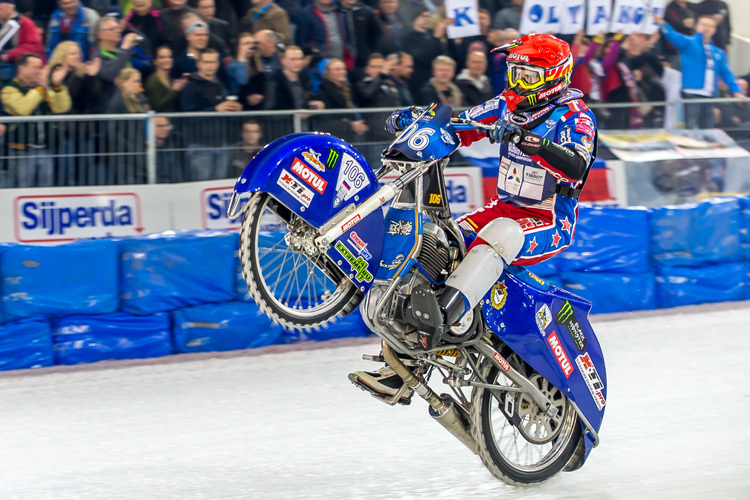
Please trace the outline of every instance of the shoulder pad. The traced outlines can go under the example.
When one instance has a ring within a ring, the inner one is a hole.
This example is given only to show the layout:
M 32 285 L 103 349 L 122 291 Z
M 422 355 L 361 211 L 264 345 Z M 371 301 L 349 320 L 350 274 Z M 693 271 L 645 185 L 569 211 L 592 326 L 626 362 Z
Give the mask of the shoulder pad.
M 556 104 L 563 104 L 573 100 L 582 99 L 583 95 L 582 92 L 576 89 L 569 89 L 567 93 L 556 100 Z

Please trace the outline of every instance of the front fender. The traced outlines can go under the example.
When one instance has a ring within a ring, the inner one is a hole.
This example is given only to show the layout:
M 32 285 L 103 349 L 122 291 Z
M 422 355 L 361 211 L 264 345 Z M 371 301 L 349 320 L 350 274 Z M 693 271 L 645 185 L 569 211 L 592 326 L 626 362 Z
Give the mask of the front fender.
M 288 135 L 274 141 L 261 150 L 248 164 L 235 184 L 235 198 L 239 198 L 242 194 L 260 191 L 269 193 L 291 210 L 315 227 L 320 227 L 348 205 L 362 201 L 376 192 L 379 186 L 376 176 L 364 157 L 348 143 L 332 135 L 322 133 L 307 132 Z

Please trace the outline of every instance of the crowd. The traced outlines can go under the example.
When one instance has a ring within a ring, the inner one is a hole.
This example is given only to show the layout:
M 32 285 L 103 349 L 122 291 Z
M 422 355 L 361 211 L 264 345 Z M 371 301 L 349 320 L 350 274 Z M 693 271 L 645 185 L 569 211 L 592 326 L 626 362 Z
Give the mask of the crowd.
M 479 0 L 480 35 L 461 39 L 448 39 L 445 32 L 453 20 L 446 18 L 443 0 L 141 0 L 31 0 L 0 0 L 0 78 L 2 82 L 2 114 L 17 116 L 56 114 L 105 114 L 156 112 L 219 112 L 223 117 L 239 111 L 350 109 L 334 115 L 304 116 L 310 127 L 332 133 L 350 141 L 388 141 L 381 125 L 387 113 L 365 114 L 357 109 L 377 107 L 390 108 L 441 102 L 456 108 L 477 105 L 501 92 L 507 79 L 504 55 L 491 53 L 491 49 L 518 38 L 523 0 Z M 661 29 L 651 36 L 640 33 L 561 36 L 571 43 L 575 60 L 572 87 L 580 89 L 589 103 L 634 103 L 633 108 L 597 108 L 599 127 L 612 129 L 657 128 L 665 125 L 665 107 L 636 104 L 686 97 L 747 96 L 750 75 L 736 79 L 727 65 L 732 19 L 725 1 L 705 0 L 698 3 L 674 0 L 667 5 Z M 165 117 L 156 124 L 157 147 L 168 145 L 160 161 L 190 164 L 189 172 L 169 175 L 165 180 L 199 180 L 230 174 L 257 149 L 249 137 L 258 138 L 274 121 L 241 122 L 225 137 L 206 133 L 206 120 L 183 123 L 178 130 Z M 26 159 L 38 173 L 17 182 L 27 185 L 52 182 L 47 124 L 0 125 L 7 155 Z M 732 126 L 750 122 L 750 107 L 742 103 L 733 106 L 693 105 L 686 108 L 684 120 L 688 127 Z M 79 136 L 122 136 L 122 130 L 107 131 L 92 124 L 90 131 L 75 127 L 56 148 L 82 143 Z M 145 132 L 128 138 L 132 150 L 145 147 Z M 135 170 L 129 180 L 139 181 L 146 173 Z M 226 147 L 236 139 L 242 138 L 234 149 Z

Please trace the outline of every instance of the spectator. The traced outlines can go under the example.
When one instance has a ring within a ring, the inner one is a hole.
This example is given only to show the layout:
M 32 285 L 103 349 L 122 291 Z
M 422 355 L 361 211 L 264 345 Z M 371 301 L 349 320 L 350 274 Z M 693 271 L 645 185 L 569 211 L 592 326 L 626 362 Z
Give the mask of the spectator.
M 716 26 L 715 31 L 712 37 L 713 45 L 722 50 L 728 53 L 731 40 L 731 28 L 729 8 L 726 2 L 721 0 L 703 0 L 701 3 L 694 5 L 696 17 L 709 16 L 715 21 Z
M 230 151 L 228 173 L 228 178 L 238 178 L 252 158 L 265 146 L 260 142 L 262 137 L 262 130 L 260 124 L 254 120 L 248 120 L 242 124 L 241 141 L 232 145 Z
M 462 95 L 460 89 L 452 81 L 455 74 L 456 63 L 451 58 L 442 55 L 435 58 L 432 63 L 432 72 L 433 76 L 421 90 L 419 94 L 419 104 L 425 105 L 438 102 L 445 104 L 454 108 L 460 108 L 463 104 Z
M 273 31 L 267 30 L 262 30 L 255 33 L 255 38 L 257 42 L 257 50 L 254 56 L 253 64 L 250 67 L 250 75 L 251 77 L 260 72 L 270 75 L 274 71 L 281 68 L 280 60 L 277 51 L 277 38 Z
M 258 47 L 255 37 L 251 33 L 243 32 L 238 35 L 237 40 L 237 48 L 236 57 L 230 61 L 227 67 L 227 71 L 229 76 L 229 92 L 236 94 L 240 88 L 247 84 L 250 71 L 250 65 L 254 61 L 254 57 Z
M 592 41 L 585 37 L 585 30 L 581 29 L 575 36 L 571 46 L 571 52 L 574 58 L 574 63 L 570 87 L 580 90 L 586 102 L 591 102 L 590 92 L 593 86 L 593 81 L 589 69 L 589 64 L 594 58 L 598 50 L 599 45 L 606 35 L 602 30 Z
M 287 45 L 292 43 L 291 27 L 289 16 L 285 10 L 277 5 L 273 0 L 251 0 L 253 8 L 249 10 L 240 22 L 240 31 L 252 33 L 256 33 L 262 30 L 269 30 L 275 33 L 281 42 Z
M 399 0 L 379 0 L 376 16 L 381 26 L 382 35 L 380 47 L 376 46 L 377 51 L 384 54 L 390 54 L 394 52 L 403 51 L 404 47 L 402 43 L 403 36 L 407 33 L 408 27 L 398 12 Z
M 364 5 L 358 0 L 339 0 L 344 26 L 345 37 L 349 42 L 352 53 L 355 68 L 364 68 L 368 61 L 370 54 L 373 53 L 374 48 L 381 44 L 382 30 L 380 24 L 377 20 L 374 10 L 369 7 Z
M 145 92 L 151 109 L 160 113 L 166 113 L 177 112 L 179 109 L 179 97 L 180 93 L 187 83 L 187 74 L 182 75 L 179 79 L 171 79 L 170 72 L 174 63 L 173 54 L 171 48 L 165 45 L 157 48 L 155 60 L 155 72 L 148 77 L 145 86 Z
M 493 23 L 493 28 L 502 30 L 510 28 L 517 30 L 519 29 L 524 0 L 510 0 L 509 6 L 499 10 L 495 16 Z
M 487 68 L 487 57 L 484 52 L 473 52 L 468 55 L 467 62 L 467 67 L 460 73 L 456 79 L 456 83 L 461 92 L 463 97 L 462 102 L 464 106 L 476 106 L 492 99 L 495 95 L 490 84 L 489 78 L 485 75 Z
M 352 91 L 347 80 L 347 70 L 344 62 L 338 59 L 330 59 L 327 65 L 320 91 L 315 98 L 323 102 L 324 109 L 351 109 L 355 107 L 352 95 Z M 362 119 L 356 115 L 349 114 L 345 115 L 336 114 L 320 116 L 320 129 L 350 142 L 368 131 L 368 127 Z
M 666 7 L 664 14 L 665 21 L 671 25 L 676 31 L 685 35 L 692 35 L 695 24 L 695 15 L 694 6 L 688 3 L 687 0 L 672 0 Z M 679 69 L 679 61 L 680 63 L 679 53 L 673 45 L 664 40 L 663 43 L 665 55 L 673 68 Z
M 417 94 L 430 78 L 433 60 L 444 52 L 442 44 L 438 37 L 445 33 L 445 23 L 440 23 L 436 29 L 435 34 L 429 29 L 430 13 L 425 9 L 417 15 L 413 22 L 412 27 L 404 36 L 403 43 L 406 52 L 412 55 L 414 64 L 414 73 L 410 81 L 410 88 L 413 95 Z
M 181 20 L 182 31 L 179 40 L 174 44 L 172 44 L 174 53 L 177 54 L 182 53 L 187 47 L 187 40 L 185 36 L 185 32 L 190 25 L 195 22 L 204 22 L 202 18 L 195 12 L 191 10 L 184 15 Z M 207 47 L 217 50 L 222 58 L 230 56 L 229 48 L 219 36 L 211 32 L 210 28 L 208 29 L 209 35 Z
M 182 24 L 182 18 L 188 13 L 193 13 L 197 15 L 195 11 L 187 6 L 187 0 L 169 0 L 169 8 L 162 9 L 159 14 L 161 20 L 163 24 L 164 36 L 175 52 L 179 50 L 182 42 L 184 27 Z
M 496 95 L 502 93 L 505 88 L 507 81 L 507 66 L 506 55 L 501 53 L 492 54 L 489 63 L 489 67 L 488 71 L 493 89 L 493 91 Z M 519 38 L 520 34 L 517 30 L 510 28 L 503 30 L 492 30 L 488 36 L 488 43 L 493 47 L 499 47 Z
M 214 178 L 226 178 L 227 153 L 224 148 L 227 135 L 226 125 L 227 119 L 215 120 L 198 119 L 186 119 L 186 138 L 190 149 L 191 171 L 190 180 L 196 181 Z M 222 113 L 238 111 L 242 109 L 237 101 L 227 99 L 227 92 L 225 87 L 216 77 L 220 64 L 219 53 L 213 49 L 207 49 L 199 55 L 197 62 L 198 70 L 190 78 L 180 97 L 181 110 L 187 112 L 196 112 L 217 111 Z
M 298 25 L 296 37 L 298 46 L 311 46 L 317 48 L 325 58 L 333 58 L 345 60 L 348 69 L 353 69 L 354 65 L 351 54 L 346 45 L 345 36 L 336 6 L 332 0 L 313 0 L 304 13 L 303 21 Z
M 225 21 L 216 17 L 215 18 L 216 9 L 215 0 L 198 0 L 196 10 L 204 22 L 208 24 L 210 33 L 214 34 L 220 38 L 226 47 L 231 47 L 231 40 L 233 35 L 230 31 L 229 24 Z
M 132 66 L 140 71 L 144 75 L 150 74 L 153 69 L 153 49 L 148 38 L 141 32 L 134 28 L 129 27 L 124 19 L 122 10 L 118 7 L 111 7 L 105 12 L 105 17 L 110 17 L 116 19 L 121 29 L 121 38 L 131 33 L 136 33 L 136 42 L 133 48 L 133 53 L 131 59 Z
M 404 52 L 398 52 L 389 55 L 387 60 L 389 70 L 388 72 L 392 79 L 396 88 L 399 93 L 401 106 L 410 106 L 415 104 L 415 100 L 409 86 L 409 82 L 413 74 L 413 60 L 412 56 Z
M 644 53 L 646 49 L 646 36 L 636 32 L 627 36 L 620 48 L 617 61 L 613 66 L 613 71 L 607 72 L 603 82 L 603 93 L 606 102 L 619 103 L 637 103 L 642 101 L 637 83 L 633 75 L 633 61 Z M 630 107 L 608 109 L 609 115 L 607 122 L 608 127 L 620 130 L 641 128 L 643 124 L 643 118 L 638 107 L 634 105 Z
M 34 53 L 44 58 L 44 49 L 41 35 L 34 24 L 28 17 L 18 14 L 15 5 L 15 0 L 0 0 L 0 80 L 9 81 L 15 76 L 15 61 L 23 53 Z
M 304 61 L 304 66 L 303 70 L 311 80 L 311 86 L 313 93 L 317 93 L 319 90 L 323 80 L 323 75 L 325 71 L 325 67 L 328 61 L 327 59 L 323 58 L 318 50 L 312 47 L 303 47 Z
M 165 27 L 162 18 L 161 20 L 159 10 L 153 8 L 153 4 L 152 0 L 133 0 L 133 8 L 125 19 L 126 27 L 140 32 L 148 40 L 150 47 L 155 48 L 160 46 L 166 43 Z
M 80 48 L 76 42 L 69 41 L 59 43 L 51 55 L 49 63 L 50 68 L 64 67 L 65 71 L 63 82 L 71 98 L 70 114 L 85 114 L 90 112 L 90 104 L 98 100 L 102 89 L 102 82 L 97 76 L 101 68 L 102 60 L 99 58 L 95 58 L 88 62 L 84 63 Z
M 64 67 L 66 72 L 63 83 L 68 90 L 72 103 L 69 114 L 86 114 L 91 112 L 92 104 L 99 100 L 102 88 L 102 81 L 97 76 L 101 68 L 101 58 L 94 58 L 84 63 L 80 48 L 76 42 L 64 41 L 57 45 L 49 61 L 49 68 Z M 95 157 L 92 136 L 92 124 L 88 121 L 73 121 L 60 123 L 64 135 L 61 152 L 66 156 L 58 159 L 58 181 L 55 185 L 80 185 L 86 183 L 92 176 L 85 172 L 92 172 Z
M 239 21 L 238 10 L 242 10 L 243 15 L 250 3 L 245 0 L 240 1 L 234 0 L 215 0 L 215 10 L 214 17 L 224 21 L 227 23 L 230 35 L 228 47 L 232 46 L 235 40 L 235 37 L 238 32 Z M 188 5 L 192 8 L 197 10 L 198 4 L 198 0 L 189 0 Z
M 11 116 L 24 116 L 58 114 L 65 113 L 71 108 L 71 100 L 67 89 L 63 83 L 66 69 L 61 65 L 53 71 L 43 71 L 42 58 L 37 54 L 28 53 L 17 57 L 17 77 L 0 90 L 0 97 L 5 113 Z M 12 163 L 17 177 L 17 187 L 51 186 L 53 182 L 53 162 L 49 155 L 50 149 L 58 146 L 49 143 L 51 126 L 43 122 L 22 122 L 9 126 L 6 139 L 10 155 L 15 157 Z
M 103 17 L 97 24 L 96 30 L 99 44 L 92 56 L 102 60 L 99 77 L 102 81 L 102 96 L 95 110 L 97 112 L 103 111 L 115 91 L 115 79 L 122 69 L 132 65 L 131 61 L 136 43 L 137 33 L 128 33 L 120 43 L 122 28 L 117 20 L 112 17 Z
M 611 39 L 607 40 L 604 35 L 595 37 L 593 43 L 598 44 L 595 57 L 590 60 L 588 64 L 591 86 L 588 95 L 590 102 L 606 102 L 607 96 L 606 92 L 604 91 L 605 77 L 612 72 L 620 57 L 620 42 L 625 35 L 619 30 Z M 595 115 L 600 128 L 609 127 L 607 121 L 611 115 L 609 111 L 604 107 L 598 107 L 592 110 Z
M 401 106 L 401 98 L 395 83 L 385 70 L 385 61 L 382 55 L 374 52 L 370 57 L 366 66 L 364 79 L 357 83 L 357 93 L 361 107 L 368 107 L 379 108 L 383 107 L 395 109 Z M 386 120 L 391 112 L 383 113 L 369 113 L 365 115 L 365 121 L 369 127 L 368 140 L 380 142 L 389 142 L 393 138 L 391 134 L 385 131 L 384 126 Z
M 48 58 L 59 42 L 68 40 L 77 42 L 81 48 L 85 60 L 89 59 L 92 48 L 96 45 L 97 35 L 96 27 L 100 18 L 95 11 L 80 4 L 79 0 L 59 0 L 59 8 L 52 13 L 47 29 L 47 38 L 46 45 Z
M 265 75 L 259 75 L 255 78 L 261 78 L 268 81 L 264 88 L 257 88 L 264 91 L 264 109 L 279 110 L 306 109 L 310 107 L 311 88 L 309 79 L 306 74 L 302 72 L 304 62 L 302 50 L 296 46 L 289 46 L 282 55 L 281 62 L 282 68 L 273 72 L 269 77 Z M 322 109 L 322 103 L 315 103 L 315 108 Z
M 106 124 L 107 128 L 107 145 L 112 148 L 112 152 L 120 153 L 124 152 L 128 155 L 118 155 L 110 158 L 109 180 L 115 179 L 117 184 L 137 184 L 146 182 L 145 157 L 145 120 L 118 121 L 113 122 L 109 120 Z M 112 114 L 144 113 L 150 110 L 148 102 L 141 88 L 142 76 L 136 68 L 126 67 L 120 71 L 115 80 L 116 90 L 107 105 L 106 112 Z
M 185 166 L 187 163 L 185 156 L 185 142 L 179 132 L 175 132 L 169 118 L 162 116 L 158 116 L 154 118 L 155 130 L 156 159 L 157 171 L 157 183 L 170 183 L 185 182 L 187 178 L 185 170 Z
M 716 22 L 714 16 L 708 15 L 699 15 L 695 28 L 696 35 L 689 36 L 678 33 L 661 19 L 657 17 L 656 21 L 660 24 L 662 35 L 680 51 L 681 58 L 683 98 L 693 99 L 710 98 L 718 96 L 718 81 L 720 76 L 734 95 L 739 98 L 744 97 L 728 64 L 726 53 L 711 43 L 712 37 L 716 29 Z M 686 103 L 684 107 L 686 128 L 714 128 L 713 104 Z
M 490 12 L 485 9 L 479 9 L 478 16 L 480 31 L 480 35 L 462 38 L 450 39 L 447 40 L 447 55 L 455 59 L 459 68 L 465 67 L 468 53 L 479 51 L 484 52 L 488 60 L 491 55 L 491 50 L 498 45 L 490 45 L 488 38 L 492 24 L 492 18 Z M 477 44 L 481 44 L 481 50 L 477 49 Z M 444 23 L 446 30 L 449 23 Z
M 187 42 L 187 46 L 184 52 L 175 57 L 174 63 L 170 72 L 171 78 L 176 79 L 187 73 L 194 73 L 197 69 L 196 60 L 201 52 L 208 48 L 209 36 L 209 27 L 204 21 L 196 20 L 187 25 L 185 32 L 185 38 Z

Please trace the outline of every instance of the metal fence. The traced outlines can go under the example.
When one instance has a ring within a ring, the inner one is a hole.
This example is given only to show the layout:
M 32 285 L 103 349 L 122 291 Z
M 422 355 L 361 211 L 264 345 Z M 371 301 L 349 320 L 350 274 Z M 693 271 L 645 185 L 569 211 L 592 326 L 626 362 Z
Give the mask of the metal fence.
M 0 116 L 0 187 L 69 186 L 179 182 L 237 177 L 253 153 L 269 142 L 294 132 L 311 131 L 329 132 L 350 142 L 373 164 L 379 162 L 380 153 L 393 138 L 382 129 L 391 108 L 316 111 L 308 110 L 268 112 L 88 115 L 62 115 L 19 117 Z M 750 131 L 750 103 L 732 99 L 590 105 L 602 129 L 626 129 L 631 110 L 637 106 L 644 128 L 662 128 L 681 119 L 684 105 L 701 104 L 707 112 L 730 113 L 733 118 L 729 123 L 720 121 L 719 125 L 742 136 Z M 460 155 L 455 156 L 452 165 L 466 164 Z M 353 122 L 364 123 L 366 131 L 356 127 Z

